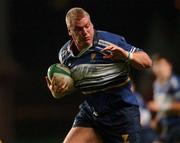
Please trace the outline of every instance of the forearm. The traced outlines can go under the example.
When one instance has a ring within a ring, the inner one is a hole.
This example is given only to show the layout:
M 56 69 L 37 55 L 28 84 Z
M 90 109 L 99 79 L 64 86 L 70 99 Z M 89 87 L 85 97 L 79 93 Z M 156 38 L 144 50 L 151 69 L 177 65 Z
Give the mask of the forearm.
M 180 111 L 180 103 L 178 102 L 173 102 L 170 107 L 170 110 L 175 111 Z
M 113 45 L 107 46 L 107 47 L 103 49 L 103 51 L 107 50 L 112 52 L 112 54 L 108 54 L 103 57 L 106 58 L 111 58 L 116 60 L 120 60 L 118 59 L 121 58 L 128 59 L 132 65 L 134 67 L 138 69 L 143 69 L 151 67 L 152 63 L 152 61 L 148 55 L 144 52 L 143 51 L 139 51 L 134 53 L 130 53 L 130 52 L 125 50 L 122 48 L 112 44 Z
M 148 109 L 152 112 L 158 112 L 160 108 L 158 104 L 154 101 L 149 101 L 147 105 Z
M 152 61 L 148 55 L 144 52 L 142 51 L 138 51 L 140 52 L 130 53 L 133 54 L 129 56 L 129 58 L 131 65 L 137 69 L 144 69 L 148 68 L 152 66 Z

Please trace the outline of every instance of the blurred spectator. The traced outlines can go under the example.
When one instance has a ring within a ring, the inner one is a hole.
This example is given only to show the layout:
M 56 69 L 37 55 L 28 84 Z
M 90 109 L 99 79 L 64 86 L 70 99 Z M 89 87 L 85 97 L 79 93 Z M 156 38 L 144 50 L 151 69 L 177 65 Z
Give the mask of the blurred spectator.
M 180 142 L 180 90 L 180 76 L 175 74 L 174 75 L 172 63 L 166 58 L 159 55 L 155 55 L 157 56 L 154 56 L 153 61 L 152 71 L 155 77 L 155 79 L 153 85 L 153 101 L 150 101 L 148 104 L 149 109 L 154 113 L 155 113 L 155 116 L 152 121 L 152 127 L 156 129 L 159 133 L 159 137 L 156 142 L 157 143 L 175 143 Z
M 136 89 L 135 83 L 133 83 L 132 86 L 132 90 L 134 93 L 134 94 L 137 98 L 138 104 L 139 102 L 140 116 L 140 121 L 142 128 L 142 132 L 141 143 L 151 143 L 155 140 L 157 136 L 155 131 L 152 129 L 150 125 L 151 121 L 151 113 L 149 109 L 148 109 L 144 98 L 143 97 Z

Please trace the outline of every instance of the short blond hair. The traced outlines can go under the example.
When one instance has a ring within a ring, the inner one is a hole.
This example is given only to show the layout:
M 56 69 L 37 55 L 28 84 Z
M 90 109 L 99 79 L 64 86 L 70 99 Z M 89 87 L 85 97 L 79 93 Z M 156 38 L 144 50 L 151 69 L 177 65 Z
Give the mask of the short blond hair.
M 67 27 L 69 28 L 74 21 L 79 20 L 86 16 L 88 16 L 90 20 L 90 16 L 89 13 L 82 8 L 78 7 L 73 7 L 75 8 L 71 8 L 67 13 L 65 19 Z

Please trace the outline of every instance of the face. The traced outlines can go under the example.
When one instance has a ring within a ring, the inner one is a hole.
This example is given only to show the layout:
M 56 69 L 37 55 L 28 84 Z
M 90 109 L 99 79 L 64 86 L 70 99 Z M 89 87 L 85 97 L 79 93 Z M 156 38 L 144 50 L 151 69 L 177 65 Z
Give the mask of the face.
M 153 65 L 152 69 L 154 73 L 156 76 L 157 77 L 158 77 L 162 79 L 168 79 L 170 76 L 172 72 L 172 66 L 168 61 L 164 59 L 161 59 L 153 63 Z
M 74 21 L 70 26 L 68 29 L 69 34 L 72 38 L 79 50 L 80 50 L 89 46 L 92 45 L 93 41 L 94 31 L 93 25 L 90 20 L 88 16 L 83 17 L 82 19 Z

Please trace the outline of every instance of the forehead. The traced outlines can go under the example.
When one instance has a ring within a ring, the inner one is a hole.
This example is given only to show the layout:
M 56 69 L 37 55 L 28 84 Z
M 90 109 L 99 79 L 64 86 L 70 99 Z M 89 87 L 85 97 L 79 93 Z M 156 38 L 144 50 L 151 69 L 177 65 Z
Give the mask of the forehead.
M 154 66 L 157 66 L 158 68 L 164 66 L 170 66 L 171 64 L 165 59 L 161 59 L 159 60 L 155 62 L 154 61 Z
M 81 18 L 77 18 L 72 21 L 71 26 L 72 27 L 81 27 L 85 26 L 85 25 L 90 23 L 90 20 L 88 16 L 85 16 Z

